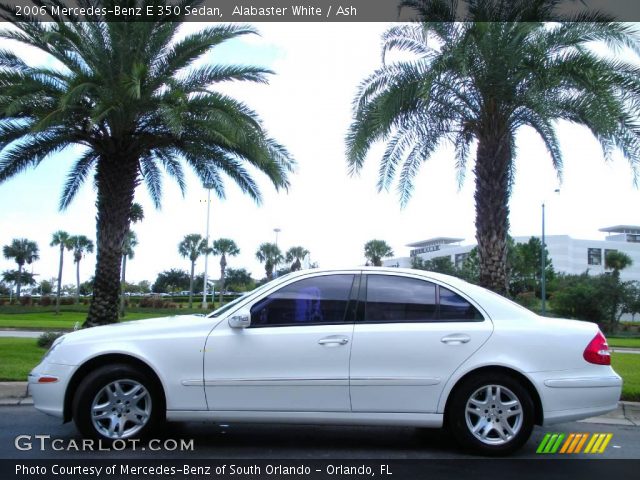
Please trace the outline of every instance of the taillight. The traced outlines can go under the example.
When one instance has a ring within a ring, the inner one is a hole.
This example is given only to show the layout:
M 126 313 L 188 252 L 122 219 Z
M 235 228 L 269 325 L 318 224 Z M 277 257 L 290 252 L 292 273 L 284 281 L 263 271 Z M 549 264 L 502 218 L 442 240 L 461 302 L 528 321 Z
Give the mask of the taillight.
M 599 330 L 597 335 L 593 338 L 584 351 L 583 356 L 586 361 L 593 364 L 604 365 L 610 365 L 611 363 L 610 354 L 606 338 Z

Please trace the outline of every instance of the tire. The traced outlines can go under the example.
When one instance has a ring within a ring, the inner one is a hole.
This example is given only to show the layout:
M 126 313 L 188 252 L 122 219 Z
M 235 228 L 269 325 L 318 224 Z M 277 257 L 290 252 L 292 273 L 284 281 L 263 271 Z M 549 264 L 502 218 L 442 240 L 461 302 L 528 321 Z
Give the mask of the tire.
M 80 384 L 74 396 L 72 406 L 73 418 L 77 428 L 83 436 L 109 442 L 120 439 L 129 439 L 145 437 L 164 421 L 165 409 L 164 400 L 156 381 L 142 371 L 126 364 L 114 364 L 99 368 L 89 374 Z
M 499 373 L 483 373 L 464 380 L 454 391 L 447 413 L 447 424 L 453 435 L 460 445 L 483 455 L 490 456 L 509 455 L 524 445 L 530 437 L 534 423 L 534 404 L 528 391 L 520 382 L 507 374 Z

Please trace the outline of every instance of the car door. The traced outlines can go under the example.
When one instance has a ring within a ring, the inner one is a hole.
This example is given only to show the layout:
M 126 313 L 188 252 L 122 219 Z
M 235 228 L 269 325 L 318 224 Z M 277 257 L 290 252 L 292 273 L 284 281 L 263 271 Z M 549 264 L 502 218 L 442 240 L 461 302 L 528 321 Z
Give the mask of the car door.
M 350 368 L 351 399 L 353 412 L 435 412 L 442 389 L 453 372 L 488 339 L 493 329 L 492 325 L 468 299 L 450 287 L 436 284 L 418 276 L 367 273 L 363 275 L 359 298 L 358 317 L 354 329 Z
M 328 275 L 313 275 L 291 281 L 261 296 L 250 304 L 251 325 L 247 328 L 231 328 L 226 320 L 222 322 L 209 334 L 204 357 L 204 378 L 207 403 L 210 410 L 279 411 L 346 411 L 350 410 L 348 369 L 355 311 L 349 301 L 357 276 L 355 271 Z

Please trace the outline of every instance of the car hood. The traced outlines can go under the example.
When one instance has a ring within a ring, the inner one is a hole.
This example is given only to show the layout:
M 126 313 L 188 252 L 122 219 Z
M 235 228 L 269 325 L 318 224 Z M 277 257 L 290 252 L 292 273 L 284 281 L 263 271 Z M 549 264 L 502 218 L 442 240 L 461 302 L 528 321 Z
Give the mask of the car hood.
M 172 332 L 183 332 L 188 329 L 197 328 L 201 328 L 210 326 L 211 328 L 219 322 L 219 318 L 214 319 L 196 315 L 178 315 L 174 316 L 155 318 L 142 320 L 130 321 L 78 330 L 66 334 L 64 339 L 65 343 L 86 342 L 100 341 L 106 339 L 112 340 L 125 338 L 132 339 L 146 337 L 150 335 L 169 334 Z

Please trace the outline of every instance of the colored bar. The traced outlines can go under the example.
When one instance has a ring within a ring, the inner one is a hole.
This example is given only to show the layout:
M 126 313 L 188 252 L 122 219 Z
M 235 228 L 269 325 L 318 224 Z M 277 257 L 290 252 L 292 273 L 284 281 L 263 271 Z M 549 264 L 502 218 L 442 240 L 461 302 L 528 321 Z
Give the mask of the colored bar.
M 559 453 L 564 454 L 567 450 L 570 444 L 573 440 L 576 434 L 575 433 L 571 433 L 567 438 L 562 448 Z
M 610 433 L 606 435 L 605 439 L 598 452 L 596 453 L 604 453 L 604 452 L 610 441 L 613 435 Z
M 591 450 L 594 444 L 597 439 L 597 434 L 594 434 L 591 438 L 591 439 L 587 445 L 586 450 L 585 448 L 585 453 L 591 453 Z
M 551 434 L 550 433 L 546 433 L 542 441 L 536 451 L 536 453 L 543 453 L 545 447 L 551 436 Z
M 602 443 L 606 436 L 606 434 L 598 434 L 598 438 L 592 448 L 591 454 L 592 453 L 597 453 Z
M 560 433 L 553 447 L 552 448 L 550 453 L 554 453 L 555 454 L 559 448 L 566 435 L 564 433 Z
M 552 434 L 552 435 L 548 443 L 543 452 L 544 453 L 550 453 L 551 450 L 558 436 L 558 434 Z
M 583 433 L 585 434 L 582 434 L 582 438 L 576 448 L 575 454 L 576 453 L 580 453 L 584 444 L 589 436 L 587 433 Z
M 574 452 L 574 451 L 578 443 L 582 438 L 582 434 L 576 434 L 576 435 L 572 443 L 567 452 L 569 454 L 575 453 Z

